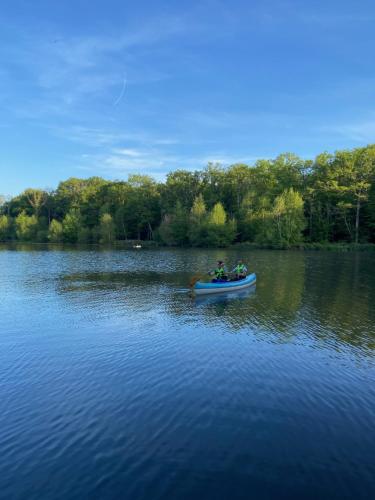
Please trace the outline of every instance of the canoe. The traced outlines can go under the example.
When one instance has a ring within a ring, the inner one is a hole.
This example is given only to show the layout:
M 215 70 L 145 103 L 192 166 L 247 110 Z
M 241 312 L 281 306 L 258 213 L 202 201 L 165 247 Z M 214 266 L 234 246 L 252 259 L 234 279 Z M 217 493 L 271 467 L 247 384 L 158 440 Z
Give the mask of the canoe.
M 228 292 L 232 291 L 241 290 L 255 284 L 256 282 L 256 274 L 254 273 L 249 275 L 245 278 L 241 280 L 224 282 L 218 283 L 213 283 L 197 282 L 193 288 L 193 292 L 197 295 L 216 293 L 223 292 Z

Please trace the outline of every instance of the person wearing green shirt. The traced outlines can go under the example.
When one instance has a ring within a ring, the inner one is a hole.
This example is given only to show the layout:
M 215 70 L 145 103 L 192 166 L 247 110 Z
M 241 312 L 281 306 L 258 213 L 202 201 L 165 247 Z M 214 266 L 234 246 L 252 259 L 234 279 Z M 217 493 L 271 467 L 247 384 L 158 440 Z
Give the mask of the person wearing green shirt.
M 227 276 L 227 269 L 223 261 L 218 261 L 217 266 L 213 271 L 209 272 L 209 275 L 213 275 L 215 276 L 212 280 L 213 283 L 219 282 L 223 282 L 227 281 L 228 277 Z
M 235 275 L 235 279 L 238 280 L 244 279 L 246 276 L 248 271 L 246 266 L 240 258 L 237 262 L 237 264 L 232 271 Z

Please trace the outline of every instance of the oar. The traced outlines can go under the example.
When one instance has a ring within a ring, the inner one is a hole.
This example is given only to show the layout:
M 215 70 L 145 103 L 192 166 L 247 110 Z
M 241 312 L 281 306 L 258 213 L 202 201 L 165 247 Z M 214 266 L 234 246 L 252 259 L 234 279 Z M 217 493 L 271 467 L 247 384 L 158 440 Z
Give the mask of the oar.
M 195 277 L 194 275 L 190 281 L 189 286 L 192 289 L 195 285 L 202 277 L 202 275 L 195 275 Z

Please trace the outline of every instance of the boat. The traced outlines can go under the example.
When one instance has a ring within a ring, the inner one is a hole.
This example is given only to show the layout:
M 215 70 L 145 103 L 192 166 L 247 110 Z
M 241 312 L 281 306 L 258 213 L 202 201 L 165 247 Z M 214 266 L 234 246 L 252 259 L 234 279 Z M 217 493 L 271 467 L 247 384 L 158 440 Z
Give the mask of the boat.
M 223 282 L 196 282 L 192 289 L 194 294 L 199 295 L 226 292 L 241 290 L 253 285 L 256 283 L 256 275 L 257 274 L 253 273 L 240 280 L 229 281 Z

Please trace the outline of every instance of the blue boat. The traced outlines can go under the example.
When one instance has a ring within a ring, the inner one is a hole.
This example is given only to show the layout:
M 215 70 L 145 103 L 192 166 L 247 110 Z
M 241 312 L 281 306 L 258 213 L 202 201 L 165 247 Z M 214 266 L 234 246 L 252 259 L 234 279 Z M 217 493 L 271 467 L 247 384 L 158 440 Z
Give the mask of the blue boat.
M 193 289 L 194 294 L 198 295 L 225 292 L 235 291 L 243 289 L 255 284 L 256 282 L 256 274 L 252 273 L 245 278 L 240 280 L 223 282 L 219 282 L 213 283 L 211 282 L 207 283 L 198 281 L 194 286 Z

